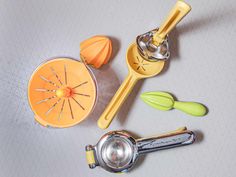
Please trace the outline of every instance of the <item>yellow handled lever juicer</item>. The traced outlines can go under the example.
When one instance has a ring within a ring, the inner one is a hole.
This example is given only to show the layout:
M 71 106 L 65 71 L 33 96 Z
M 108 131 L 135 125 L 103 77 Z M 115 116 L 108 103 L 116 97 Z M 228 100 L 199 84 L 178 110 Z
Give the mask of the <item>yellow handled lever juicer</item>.
M 134 86 L 138 80 L 147 78 L 152 77 L 160 73 L 164 67 L 165 62 L 170 56 L 169 48 L 168 44 L 167 35 L 181 20 L 191 9 L 189 5 L 182 1 L 177 1 L 177 2 L 162 25 L 158 28 L 138 36 L 135 43 L 131 44 L 127 50 L 126 59 L 129 71 L 128 75 L 108 105 L 105 110 L 100 117 L 98 121 L 98 125 L 101 129 L 105 129 L 109 126 L 117 112 L 132 90 Z

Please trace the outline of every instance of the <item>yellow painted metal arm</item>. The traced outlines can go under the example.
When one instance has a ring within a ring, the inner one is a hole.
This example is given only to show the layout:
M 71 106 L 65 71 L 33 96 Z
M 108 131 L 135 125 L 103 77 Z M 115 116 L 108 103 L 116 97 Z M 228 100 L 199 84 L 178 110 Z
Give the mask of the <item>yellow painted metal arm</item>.
M 164 22 L 160 27 L 156 34 L 154 34 L 153 39 L 154 44 L 158 46 L 159 45 L 163 42 L 166 36 L 181 20 L 184 16 L 188 14 L 188 13 L 191 9 L 191 6 L 186 3 L 184 1 L 178 0 L 175 5 L 171 11 L 170 12 L 167 18 Z

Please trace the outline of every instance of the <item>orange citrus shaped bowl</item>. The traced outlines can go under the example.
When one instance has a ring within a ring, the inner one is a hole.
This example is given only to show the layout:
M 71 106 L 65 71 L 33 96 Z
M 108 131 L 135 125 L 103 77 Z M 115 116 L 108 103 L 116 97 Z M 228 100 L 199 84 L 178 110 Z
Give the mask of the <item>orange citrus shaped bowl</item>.
M 45 126 L 60 127 L 69 127 L 79 123 L 86 118 L 93 109 L 96 101 L 97 95 L 97 91 L 96 82 L 91 72 L 87 66 L 82 62 L 68 58 L 55 58 L 57 59 L 50 60 L 44 63 L 37 68 L 32 75 L 28 87 L 28 97 L 31 108 L 35 115 L 35 119 L 41 124 Z

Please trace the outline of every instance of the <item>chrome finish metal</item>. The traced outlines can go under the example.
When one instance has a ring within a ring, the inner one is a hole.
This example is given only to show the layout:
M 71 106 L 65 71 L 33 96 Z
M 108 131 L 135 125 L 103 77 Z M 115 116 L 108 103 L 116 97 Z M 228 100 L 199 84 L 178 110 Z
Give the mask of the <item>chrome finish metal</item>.
M 143 58 L 149 61 L 153 61 L 166 60 L 168 59 L 170 55 L 168 41 L 168 37 L 166 37 L 166 38 L 161 45 L 157 46 L 153 43 L 153 36 L 158 30 L 159 29 L 155 29 L 141 35 L 137 36 L 136 41 L 140 55 L 144 57 Z
M 108 171 L 113 172 L 124 172 L 131 168 L 136 159 L 137 149 L 136 145 L 135 147 L 136 142 L 129 134 L 123 131 L 111 131 L 106 134 L 101 138 L 96 146 L 95 146 L 98 163 L 99 165 Z
M 105 143 L 102 148 L 102 158 L 106 164 L 110 167 L 115 168 L 122 168 L 129 164 L 130 160 L 131 162 L 133 151 L 132 146 L 130 145 L 128 141 L 127 142 L 124 138 L 116 137 L 115 137 L 110 139 L 106 142 Z
M 195 137 L 192 131 L 185 131 L 183 132 L 179 132 L 175 134 L 170 134 L 162 136 L 149 138 L 143 139 L 139 139 L 137 140 L 138 152 L 139 154 L 143 154 L 146 153 L 160 150 L 165 149 L 181 146 L 191 144 L 194 142 Z
M 100 166 L 106 170 L 112 172 L 126 172 L 132 168 L 138 158 L 139 155 L 151 152 L 169 148 L 191 144 L 195 141 L 195 137 L 194 132 L 183 129 L 174 132 L 154 137 L 142 139 L 134 139 L 131 135 L 124 131 L 113 131 L 109 132 L 103 136 L 95 146 L 90 145 L 86 146 L 86 150 L 93 150 L 95 155 L 96 163 L 89 166 L 91 168 L 95 168 L 96 166 Z

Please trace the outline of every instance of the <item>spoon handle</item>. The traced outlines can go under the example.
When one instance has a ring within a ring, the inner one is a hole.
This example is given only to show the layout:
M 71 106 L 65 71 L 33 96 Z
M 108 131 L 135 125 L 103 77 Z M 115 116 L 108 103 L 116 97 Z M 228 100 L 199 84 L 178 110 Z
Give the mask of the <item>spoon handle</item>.
M 131 91 L 138 80 L 139 79 L 135 76 L 129 73 L 129 74 L 122 84 L 121 85 L 106 108 L 105 110 L 100 117 L 97 123 L 98 125 L 101 129 L 105 129 L 108 128 L 108 127 L 112 121 L 118 110 L 121 106 L 123 102 L 124 102 Z
M 206 107 L 199 103 L 193 102 L 184 102 L 176 101 L 175 100 L 173 108 L 174 106 L 174 108 L 182 111 L 193 116 L 204 116 L 207 112 L 207 111 Z
M 171 11 L 170 12 L 167 18 L 164 22 L 160 27 L 158 31 L 154 34 L 153 39 L 154 44 L 158 46 L 159 45 L 163 42 L 166 36 L 181 20 L 184 16 L 188 14 L 188 13 L 191 9 L 191 6 L 186 3 L 184 1 L 178 0 L 175 5 Z

